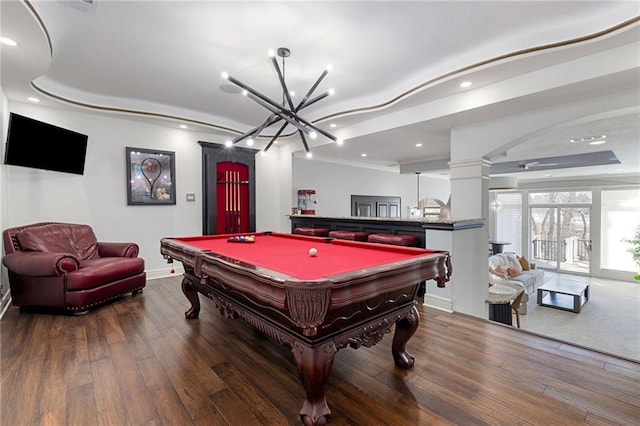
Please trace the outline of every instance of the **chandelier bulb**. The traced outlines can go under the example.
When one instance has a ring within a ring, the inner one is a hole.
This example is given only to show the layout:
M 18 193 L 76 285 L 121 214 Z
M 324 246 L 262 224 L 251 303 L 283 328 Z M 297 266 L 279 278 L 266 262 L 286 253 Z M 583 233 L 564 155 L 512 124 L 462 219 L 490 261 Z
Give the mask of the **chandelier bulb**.
M 316 139 L 317 137 L 317 133 L 313 131 L 309 133 L 309 135 L 311 138 L 312 139 Z
M 329 89 L 328 92 L 329 95 L 333 95 L 335 94 L 335 90 L 333 89 Z
M 243 96 L 248 96 L 248 92 L 247 90 L 243 90 L 242 92 Z
M 312 158 L 312 154 L 311 152 L 307 152 L 306 154 L 306 158 Z
M 222 72 L 221 75 L 223 79 L 227 79 L 228 81 L 229 75 L 227 72 Z
M 275 57 L 275 50 L 273 49 L 269 49 L 268 52 L 269 57 Z
M 332 71 L 333 68 L 331 64 L 328 64 L 326 67 L 326 71 Z
M 345 142 L 341 139 L 340 138 L 336 139 L 336 144 L 339 145 L 343 145 L 344 143 Z
M 233 144 L 231 140 L 227 140 L 226 142 L 225 140 L 225 146 L 228 147 L 232 147 L 233 145 Z
M 248 147 L 249 146 L 253 146 L 254 142 L 255 141 L 251 138 L 249 138 L 246 143 Z

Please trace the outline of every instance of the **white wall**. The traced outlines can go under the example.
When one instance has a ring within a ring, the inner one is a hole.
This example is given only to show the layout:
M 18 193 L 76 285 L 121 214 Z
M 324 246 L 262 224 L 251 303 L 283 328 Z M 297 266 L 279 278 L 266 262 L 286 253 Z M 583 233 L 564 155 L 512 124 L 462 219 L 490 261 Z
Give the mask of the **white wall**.
M 291 211 L 291 203 L 290 198 L 292 182 L 292 155 L 290 146 L 281 147 L 274 145 L 266 156 L 256 155 L 256 231 L 290 232 L 290 221 L 287 216 Z
M 316 214 L 327 216 L 351 216 L 351 195 L 401 196 L 401 203 L 402 215 L 407 217 L 407 206 L 416 205 L 417 199 L 417 178 L 415 174 L 400 174 L 394 171 L 387 171 L 336 164 L 318 160 L 294 157 L 293 162 L 293 185 L 291 189 L 291 201 L 288 210 L 297 205 L 297 190 L 302 189 L 316 189 Z M 427 198 L 437 198 L 446 203 L 450 194 L 450 185 L 448 180 L 432 178 L 420 175 L 420 199 Z
M 10 111 L 89 135 L 84 175 L 79 175 L 13 166 L 2 165 L 4 180 L 2 184 L 3 212 L 3 228 L 42 221 L 55 221 L 85 223 L 92 226 L 99 240 L 108 241 L 134 241 L 140 245 L 140 256 L 145 259 L 147 271 L 150 277 L 167 274 L 169 268 L 159 252 L 159 242 L 162 237 L 200 235 L 202 231 L 201 147 L 196 142 L 206 139 L 206 135 L 138 122 L 130 119 L 57 109 L 46 108 L 23 103 L 9 103 Z M 127 146 L 172 151 L 176 153 L 176 205 L 162 206 L 127 206 L 125 150 Z M 196 202 L 185 202 L 186 193 L 196 193 Z M 9 113 L 3 112 L 3 120 Z
M 8 101 L 3 89 L 0 85 L 0 135 L 2 142 L 0 145 L 0 158 L 4 159 L 4 141 L 6 141 L 6 133 L 8 125 Z M 0 201 L 0 230 L 6 229 L 7 206 L 7 191 L 5 190 L 6 174 L 4 165 L 0 170 Z M 4 311 L 4 308 L 8 307 L 8 302 L 9 286 L 7 272 L 5 268 L 1 268 L 0 275 L 0 317 Z M 4 246 L 2 252 L 4 256 Z

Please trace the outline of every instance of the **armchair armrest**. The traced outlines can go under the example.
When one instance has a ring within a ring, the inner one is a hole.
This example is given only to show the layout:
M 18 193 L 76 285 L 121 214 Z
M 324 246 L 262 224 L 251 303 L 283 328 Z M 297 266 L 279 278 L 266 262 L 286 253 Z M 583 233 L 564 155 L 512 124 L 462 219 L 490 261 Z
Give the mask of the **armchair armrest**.
M 79 260 L 71 254 L 67 253 L 39 252 L 17 252 L 6 255 L 3 259 L 3 263 L 9 271 L 21 275 L 36 277 L 47 276 L 59 276 L 79 269 Z
M 98 242 L 98 252 L 100 257 L 126 257 L 133 258 L 137 257 L 139 252 L 139 248 L 137 244 L 128 242 Z

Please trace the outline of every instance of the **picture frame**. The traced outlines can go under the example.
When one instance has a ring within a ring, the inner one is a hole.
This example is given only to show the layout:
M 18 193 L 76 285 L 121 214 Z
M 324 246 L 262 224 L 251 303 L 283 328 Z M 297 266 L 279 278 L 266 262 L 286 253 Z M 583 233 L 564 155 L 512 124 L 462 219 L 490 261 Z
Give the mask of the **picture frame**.
M 126 147 L 127 191 L 127 205 L 176 205 L 175 166 L 175 152 L 141 148 Z

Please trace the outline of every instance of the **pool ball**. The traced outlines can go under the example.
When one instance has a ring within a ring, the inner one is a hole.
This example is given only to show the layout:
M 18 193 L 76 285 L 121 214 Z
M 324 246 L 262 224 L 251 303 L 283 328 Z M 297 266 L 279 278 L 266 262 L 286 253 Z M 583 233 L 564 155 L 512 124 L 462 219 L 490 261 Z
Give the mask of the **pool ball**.
M 309 255 L 312 257 L 315 257 L 317 254 L 317 249 L 313 248 L 312 247 L 309 251 Z

